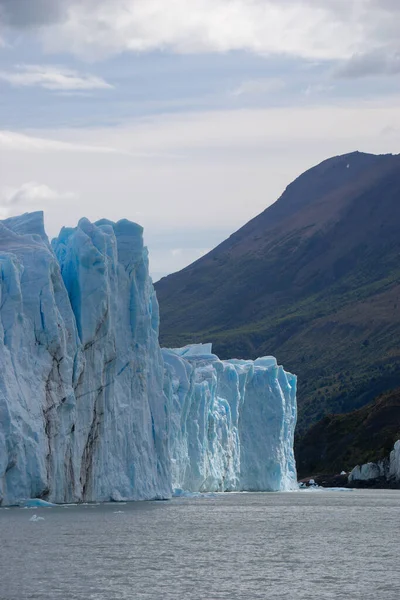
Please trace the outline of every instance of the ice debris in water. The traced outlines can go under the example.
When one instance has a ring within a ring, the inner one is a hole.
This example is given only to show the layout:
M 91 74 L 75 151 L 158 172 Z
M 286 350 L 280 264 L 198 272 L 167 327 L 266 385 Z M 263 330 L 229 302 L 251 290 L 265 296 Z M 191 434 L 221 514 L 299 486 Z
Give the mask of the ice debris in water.
M 21 504 L 21 507 L 26 508 L 35 508 L 42 507 L 49 508 L 57 506 L 57 504 L 51 503 L 43 500 L 41 499 L 36 498 L 32 499 L 29 499 L 25 501 Z
M 184 490 L 177 488 L 173 490 L 173 496 L 177 498 L 214 498 L 219 497 L 219 494 L 218 494 L 214 492 L 193 492 Z
M 298 488 L 300 491 L 315 492 L 349 492 L 354 491 L 350 488 L 338 487 L 328 487 L 318 486 L 313 479 L 309 480 L 309 485 L 303 482 L 298 483 Z
M 284 371 L 271 356 L 251 361 L 240 360 L 220 361 L 212 352 L 211 343 L 161 351 L 158 341 L 159 315 L 158 304 L 148 270 L 148 258 L 141 226 L 124 220 L 114 223 L 105 219 L 93 224 L 83 218 L 75 228 L 64 228 L 50 246 L 44 230 L 42 213 L 33 213 L 0 221 L 0 505 L 18 504 L 23 498 L 43 498 L 56 503 L 157 499 L 171 498 L 173 487 L 195 492 L 234 490 L 287 490 L 296 488 L 296 472 L 293 451 L 293 437 L 296 418 L 296 377 Z
M 29 521 L 34 522 L 44 521 L 45 520 L 44 517 L 37 516 L 35 513 L 29 520 Z

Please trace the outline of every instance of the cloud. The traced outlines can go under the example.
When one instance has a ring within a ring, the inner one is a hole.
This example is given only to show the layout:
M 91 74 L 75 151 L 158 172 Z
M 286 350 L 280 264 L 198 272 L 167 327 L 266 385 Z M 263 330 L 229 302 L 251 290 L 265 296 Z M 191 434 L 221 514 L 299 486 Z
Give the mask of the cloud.
M 100 137 L 96 135 L 93 138 L 93 144 L 86 143 L 82 140 L 74 141 L 68 141 L 62 138 L 63 135 L 68 138 L 73 137 L 73 131 L 59 130 L 50 134 L 60 136 L 57 138 L 50 137 L 46 138 L 29 135 L 13 131 L 0 130 L 0 151 L 13 152 L 25 152 L 45 155 L 49 153 L 56 153 L 74 155 L 78 156 L 83 154 L 94 155 L 114 156 L 120 160 L 124 158 L 129 161 L 135 160 L 139 161 L 172 160 L 179 160 L 184 157 L 176 153 L 171 153 L 167 151 L 149 150 L 142 149 L 139 144 L 132 143 L 132 141 L 120 138 L 118 128 L 113 135 L 112 130 L 104 132 L 109 139 L 115 142 L 115 146 L 104 146 Z M 90 133 L 87 138 L 91 138 Z
M 89 0 L 82 3 L 70 3 L 67 20 L 47 31 L 46 41 L 47 47 L 54 50 L 68 49 L 77 54 L 93 58 L 123 51 L 146 52 L 159 49 L 166 49 L 177 53 L 224 52 L 231 50 L 248 50 L 260 54 L 280 53 L 322 58 L 343 57 L 348 55 L 357 38 L 348 22 L 340 18 L 334 18 L 324 2 L 297 1 L 279 2 L 275 0 L 190 0 L 171 0 L 167 3 L 163 0 L 109 0 L 93 1 Z
M 16 188 L 10 187 L 4 187 L 0 202 L 0 211 L 3 216 L 9 216 L 20 213 L 26 210 L 34 210 L 38 208 L 42 208 L 53 202 L 68 202 L 78 200 L 78 194 L 70 191 L 62 192 L 52 188 L 45 184 L 41 184 L 34 181 L 30 181 Z
M 370 0 L 370 9 L 375 9 L 373 8 L 383 11 L 387 11 L 391 13 L 400 12 L 400 5 L 398 1 L 399 0 Z
M 76 207 L 65 214 L 52 205 L 50 219 L 59 227 L 64 220 L 73 225 L 84 214 L 92 219 L 104 217 L 115 219 L 126 217 L 140 222 L 145 227 L 146 235 L 150 228 L 175 232 L 163 252 L 171 257 L 170 249 L 186 248 L 183 241 L 176 239 L 176 227 L 208 230 L 220 222 L 229 233 L 264 209 L 266 205 L 277 198 L 287 184 L 306 168 L 330 156 L 355 150 L 378 152 L 398 152 L 399 144 L 398 134 L 382 135 L 384 128 L 389 126 L 395 130 L 400 127 L 399 97 L 386 97 L 369 103 L 356 98 L 349 104 L 341 106 L 337 100 L 327 106 L 293 107 L 216 111 L 197 113 L 163 115 L 121 124 L 117 127 L 79 128 L 47 132 L 48 139 L 18 134 L 9 134 L 14 146 L 0 144 L 0 160 L 3 184 L 18 188 L 27 181 L 43 181 L 53 189 L 64 190 L 79 189 L 81 199 Z M 82 152 L 82 148 L 94 149 L 101 144 L 120 152 Z M 190 236 L 193 248 L 210 247 L 210 241 L 194 241 L 192 232 Z M 155 160 L 135 160 L 131 157 L 141 154 L 157 156 Z
M 257 79 L 244 81 L 236 88 L 230 93 L 234 96 L 261 95 L 271 94 L 280 91 L 285 88 L 285 83 L 282 79 L 276 78 L 263 78 Z
M 370 76 L 394 75 L 400 73 L 400 51 L 389 54 L 379 51 L 353 55 L 350 59 L 339 64 L 334 71 L 334 76 L 339 77 L 353 79 Z
M 381 134 L 383 136 L 396 136 L 399 140 L 400 138 L 400 127 L 396 127 L 391 125 L 387 125 L 382 129 Z
M 47 49 L 72 53 L 88 59 L 97 59 L 125 51 L 144 52 L 159 50 L 181 53 L 206 52 L 224 52 L 232 50 L 250 51 L 262 55 L 281 54 L 321 60 L 336 60 L 349 58 L 354 54 L 361 54 L 372 48 L 398 46 L 398 21 L 392 16 L 398 9 L 398 0 L 254 0 L 142 0 L 0 0 L 4 22 L 15 27 L 40 27 L 40 35 Z
M 32 181 L 21 185 L 19 188 L 6 188 L 3 193 L 3 203 L 7 205 L 28 204 L 32 202 L 65 199 L 75 199 L 78 195 L 73 192 L 60 192 L 51 188 L 46 185 Z
M 311 84 L 306 87 L 302 93 L 306 96 L 311 96 L 329 93 L 330 92 L 334 89 L 334 86 L 323 83 L 317 83 L 315 84 Z
M 10 26 L 22 28 L 39 26 L 53 23 L 63 19 L 66 15 L 68 4 L 68 0 L 0 0 L 0 21 Z
M 65 91 L 78 90 L 76 91 L 99 89 L 109 89 L 113 87 L 103 79 L 94 75 L 80 74 L 76 71 L 62 67 L 49 65 L 17 65 L 14 71 L 0 71 L 0 79 L 9 83 L 15 86 L 38 86 L 55 91 Z
M 18 132 L 10 131 L 0 130 L 0 150 L 3 146 L 6 150 L 11 150 L 29 152 L 60 152 L 79 153 L 124 154 L 124 152 L 115 148 L 98 145 L 91 145 L 64 141 L 48 138 L 44 138 L 23 134 Z

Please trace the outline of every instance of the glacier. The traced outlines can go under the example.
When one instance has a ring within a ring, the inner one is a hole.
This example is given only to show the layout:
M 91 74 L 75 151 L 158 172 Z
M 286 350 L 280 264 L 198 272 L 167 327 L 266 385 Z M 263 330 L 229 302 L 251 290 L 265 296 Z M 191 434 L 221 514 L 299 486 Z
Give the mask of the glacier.
M 163 365 L 158 340 L 158 306 L 148 273 L 147 252 L 143 249 L 142 228 L 125 220 L 115 224 L 103 220 L 93 225 L 83 218 L 75 229 L 63 229 L 51 247 L 44 233 L 42 214 L 34 214 L 4 221 L 0 225 L 0 422 L 0 495 L 6 505 L 24 498 L 43 498 L 56 503 L 130 498 L 136 500 L 167 497 L 171 494 L 166 414 L 163 390 Z
M 170 416 L 170 447 L 173 488 L 194 491 L 274 491 L 295 489 L 297 480 L 293 448 L 293 439 L 296 420 L 296 378 L 282 369 L 273 357 L 264 357 L 255 361 L 237 360 L 222 361 L 212 353 L 211 344 L 198 344 L 179 349 L 162 349 L 166 373 L 164 388 Z
M 159 316 L 158 305 L 148 268 L 148 254 L 143 242 L 143 229 L 133 222 L 101 220 L 93 223 L 83 218 L 75 228 L 64 228 L 50 245 L 44 229 L 43 213 L 37 212 L 0 221 L 0 504 L 9 505 L 35 498 L 56 503 L 135 500 L 170 498 L 174 488 L 191 491 L 288 490 L 297 486 L 293 442 L 296 415 L 296 377 L 284 371 L 271 356 L 251 361 L 238 360 L 222 361 L 212 353 L 212 345 L 195 345 L 180 349 L 160 349 L 158 341 Z
M 389 484 L 396 486 L 400 483 L 400 440 L 397 440 L 394 445 L 393 449 L 388 457 L 376 462 L 370 462 L 355 466 L 350 473 L 348 478 L 349 484 L 356 484 L 359 482 L 372 482 L 375 480 L 380 480 L 385 481 Z

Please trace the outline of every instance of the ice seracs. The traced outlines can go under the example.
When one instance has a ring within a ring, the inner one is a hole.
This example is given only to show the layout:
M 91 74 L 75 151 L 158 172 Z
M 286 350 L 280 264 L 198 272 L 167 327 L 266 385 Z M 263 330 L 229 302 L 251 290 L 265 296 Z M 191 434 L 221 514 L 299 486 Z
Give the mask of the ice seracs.
M 104 219 L 94 224 L 83 218 L 76 229 L 63 229 L 53 245 L 76 322 L 84 364 L 76 366 L 75 396 L 81 411 L 76 423 L 84 433 L 75 447 L 80 468 L 79 478 L 83 496 L 92 499 L 144 499 L 170 496 L 170 472 L 167 433 L 167 417 L 163 392 L 163 365 L 158 342 L 159 315 L 157 302 L 148 270 L 147 250 L 143 247 L 143 229 L 125 219 L 115 224 Z
M 115 224 L 104 219 L 93 224 L 83 218 L 75 228 L 64 228 L 50 246 L 44 228 L 41 212 L 0 221 L 0 504 L 15 504 L 33 497 L 59 503 L 66 502 L 170 498 L 173 487 L 194 491 L 249 490 L 284 490 L 295 486 L 296 476 L 292 445 L 296 415 L 296 379 L 269 357 L 251 361 L 219 361 L 208 344 L 161 351 L 158 342 L 159 313 L 157 301 L 148 271 L 148 260 L 141 227 L 124 219 Z
M 6 221 L 0 224 L 0 363 L 0 497 L 4 504 L 12 504 L 26 498 L 43 498 L 55 502 L 69 502 L 98 500 L 145 499 L 170 496 L 171 492 L 165 399 L 163 392 L 163 364 L 158 343 L 158 306 L 148 271 L 147 252 L 143 246 L 142 228 L 125 220 L 115 224 L 105 221 L 92 224 L 84 218 L 75 229 L 63 229 L 51 249 L 44 234 L 42 214 L 36 214 Z
M 296 378 L 283 370 L 272 356 L 252 361 L 239 360 L 221 361 L 211 351 L 211 344 L 200 344 L 172 350 L 162 349 L 166 372 L 164 387 L 168 402 L 170 417 L 170 450 L 172 465 L 172 484 L 174 488 L 196 491 L 228 491 L 241 490 L 256 491 L 297 489 L 296 472 L 293 451 L 293 439 L 296 420 Z

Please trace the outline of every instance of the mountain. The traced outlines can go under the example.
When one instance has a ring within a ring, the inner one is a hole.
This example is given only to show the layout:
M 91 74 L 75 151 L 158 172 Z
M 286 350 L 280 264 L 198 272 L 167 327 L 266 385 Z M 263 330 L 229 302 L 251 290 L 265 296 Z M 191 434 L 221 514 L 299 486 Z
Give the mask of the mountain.
M 290 184 L 278 200 L 212 251 L 181 271 L 160 280 L 156 285 L 161 314 L 161 344 L 171 346 L 212 340 L 217 353 L 221 356 L 254 357 L 271 353 L 299 378 L 298 404 L 299 414 L 297 433 L 298 441 L 310 425 L 330 413 L 342 413 L 361 407 L 384 391 L 400 385 L 400 155 L 375 155 L 356 152 L 329 159 L 304 173 Z
M 317 475 L 323 473 L 340 473 L 343 469 L 349 471 L 356 465 L 360 465 L 371 462 L 378 462 L 388 457 L 395 443 L 400 437 L 400 387 L 390 392 L 380 395 L 375 401 L 351 413 L 338 415 L 329 415 L 311 427 L 303 439 L 297 454 L 297 465 L 299 476 Z

